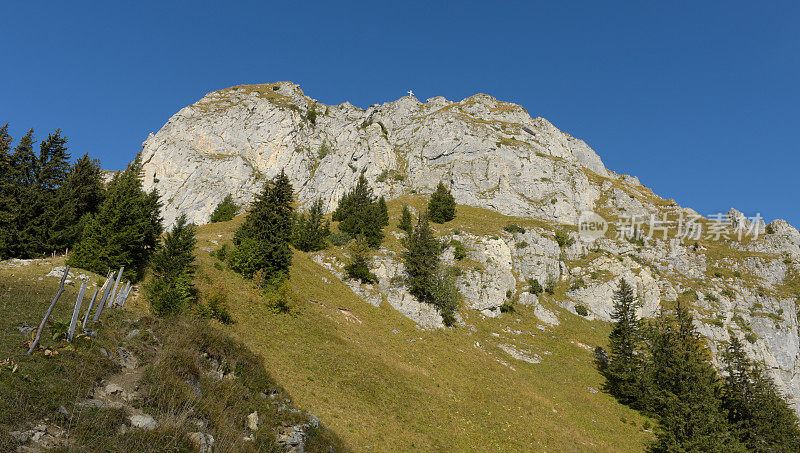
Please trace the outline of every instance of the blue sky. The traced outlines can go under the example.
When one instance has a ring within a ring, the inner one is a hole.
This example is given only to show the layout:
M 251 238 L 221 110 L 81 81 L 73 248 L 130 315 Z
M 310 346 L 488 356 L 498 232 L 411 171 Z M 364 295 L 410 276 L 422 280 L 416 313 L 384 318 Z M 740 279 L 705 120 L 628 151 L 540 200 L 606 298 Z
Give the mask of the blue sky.
M 532 116 L 544 116 L 561 129 L 587 141 L 613 171 L 636 175 L 658 194 L 709 215 L 732 207 L 800 225 L 797 173 L 800 162 L 796 134 L 800 117 L 800 5 L 796 2 L 496 2 L 476 3 L 414 2 L 143 2 L 113 4 L 70 2 L 20 2 L 4 5 L 0 20 L 0 123 L 9 122 L 16 138 L 32 126 L 40 139 L 57 127 L 63 128 L 75 156 L 88 152 L 110 169 L 122 168 L 140 148 L 148 133 L 157 131 L 175 112 L 211 91 L 239 84 L 290 80 L 300 84 L 308 95 L 330 105 L 347 100 L 362 107 L 396 99 L 412 88 L 419 99 L 440 95 L 456 101 L 480 91 L 524 106 Z

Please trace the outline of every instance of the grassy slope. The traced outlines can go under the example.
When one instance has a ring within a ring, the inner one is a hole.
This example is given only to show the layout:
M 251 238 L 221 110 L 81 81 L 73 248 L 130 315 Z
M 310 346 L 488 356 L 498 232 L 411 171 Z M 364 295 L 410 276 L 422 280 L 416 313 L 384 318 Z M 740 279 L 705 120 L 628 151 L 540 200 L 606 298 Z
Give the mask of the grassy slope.
M 604 393 L 592 393 L 588 388 L 601 388 L 602 379 L 594 369 L 592 355 L 585 345 L 605 344 L 609 327 L 606 323 L 590 322 L 563 311 L 547 300 L 544 304 L 558 313 L 563 325 L 553 329 L 540 330 L 531 310 L 519 306 L 517 313 L 498 319 L 486 319 L 474 312 L 464 313 L 468 327 L 426 333 L 386 304 L 378 309 L 362 301 L 346 286 L 302 252 L 295 252 L 291 277 L 297 298 L 294 316 L 271 313 L 246 281 L 218 265 L 206 251 L 199 251 L 199 286 L 202 291 L 214 286 L 227 290 L 236 324 L 225 328 L 264 358 L 269 372 L 286 388 L 300 407 L 313 411 L 354 450 L 480 450 L 641 451 L 650 434 L 641 427 L 645 420 Z M 509 220 L 525 226 L 533 221 L 500 216 L 488 210 L 460 206 L 458 218 L 441 228 L 459 228 L 481 234 L 497 233 Z M 229 222 L 199 228 L 199 247 L 216 248 L 210 241 L 228 242 L 242 217 Z M 531 364 L 510 358 L 497 344 L 513 344 L 542 355 L 543 363 Z M 401 203 L 421 206 L 419 197 L 407 197 L 389 203 L 391 216 L 398 217 Z M 340 312 L 339 307 L 354 313 L 360 323 Z M 388 234 L 386 244 L 394 249 L 399 244 Z M 520 335 L 507 334 L 506 329 L 523 331 Z
M 69 345 L 63 340 L 54 340 L 49 326 L 43 334 L 40 348 L 30 356 L 25 356 L 30 335 L 19 332 L 16 327 L 23 325 L 37 326 L 58 286 L 58 278 L 44 276 L 54 265 L 63 265 L 63 257 L 14 268 L 0 267 L 0 417 L 0 451 L 14 451 L 17 445 L 8 433 L 14 430 L 23 431 L 41 423 L 52 423 L 66 430 L 75 444 L 69 451 L 190 451 L 194 449 L 187 435 L 199 428 L 190 421 L 190 417 L 206 419 L 216 439 L 216 451 L 272 451 L 276 427 L 303 422 L 303 415 L 277 410 L 276 404 L 283 401 L 283 391 L 264 370 L 261 359 L 206 323 L 188 319 L 160 321 L 147 316 L 144 305 L 134 293 L 125 310 L 105 309 L 100 322 L 93 326 L 98 335 L 95 340 L 81 339 Z M 121 370 L 119 365 L 105 358 L 101 350 L 115 351 L 118 346 L 126 347 L 143 361 L 146 379 L 141 383 L 142 399 L 132 402 L 158 419 L 162 425 L 152 431 L 131 430 L 123 433 L 119 429 L 126 421 L 125 410 L 109 408 L 78 408 L 75 403 L 83 400 L 98 383 Z M 67 286 L 51 317 L 55 321 L 68 322 L 79 287 L 78 283 Z M 341 451 L 339 440 L 327 430 L 323 428 L 314 430 L 306 445 L 306 451 L 329 451 L 329 444 Z M 202 352 L 207 352 L 236 370 L 237 380 L 208 378 L 209 361 L 203 358 Z M 242 441 L 246 415 L 258 409 L 262 422 L 253 442 Z M 186 387 L 185 378 L 194 375 L 202 396 L 197 396 Z M 260 391 L 278 392 L 277 403 L 260 397 Z M 73 268 L 74 275 L 85 273 L 100 282 L 101 276 Z M 131 338 L 126 335 L 134 329 L 140 329 L 143 333 Z M 42 349 L 57 351 L 57 355 L 47 356 Z M 59 413 L 59 407 L 64 407 L 68 414 Z

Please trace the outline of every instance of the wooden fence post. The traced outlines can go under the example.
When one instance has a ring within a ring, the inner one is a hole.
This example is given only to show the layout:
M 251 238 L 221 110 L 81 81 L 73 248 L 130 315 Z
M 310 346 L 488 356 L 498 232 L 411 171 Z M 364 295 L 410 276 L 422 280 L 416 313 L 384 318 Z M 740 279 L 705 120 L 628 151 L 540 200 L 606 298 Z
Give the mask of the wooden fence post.
M 82 282 L 74 308 L 72 316 L 67 334 L 67 341 L 71 342 L 77 322 L 79 316 L 81 304 L 83 299 L 86 288 L 86 282 Z
M 58 300 L 64 291 L 64 286 L 69 270 L 69 266 L 67 265 L 64 270 L 64 274 L 62 277 L 59 288 L 49 307 L 38 328 L 34 339 L 26 355 L 30 355 L 37 346 L 46 323 L 52 312 Z
M 97 322 L 104 307 L 107 300 L 108 300 L 112 286 L 111 285 L 111 281 L 109 281 L 105 288 L 103 295 L 98 305 L 93 318 L 92 323 Z M 110 274 L 109 278 L 113 277 L 113 270 Z
M 122 298 L 121 308 L 124 308 L 125 303 L 127 300 L 132 290 L 132 285 L 131 283 L 126 291 L 123 300 Z
M 124 266 L 122 266 L 119 270 L 110 298 L 111 302 L 108 306 L 113 306 L 117 296 L 118 296 L 117 291 L 118 286 L 121 280 L 123 271 L 124 271 Z
M 90 301 L 90 303 L 84 317 L 82 324 L 82 329 L 86 329 L 86 325 L 95 302 L 98 294 L 99 293 L 99 289 L 95 289 L 94 293 Z

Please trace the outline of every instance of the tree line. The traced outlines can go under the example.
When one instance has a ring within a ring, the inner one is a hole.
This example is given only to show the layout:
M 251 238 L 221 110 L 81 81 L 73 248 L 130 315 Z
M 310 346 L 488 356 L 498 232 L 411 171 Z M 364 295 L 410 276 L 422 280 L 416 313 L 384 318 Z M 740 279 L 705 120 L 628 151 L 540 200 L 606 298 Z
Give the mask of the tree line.
M 106 195 L 99 162 L 84 155 L 71 164 L 66 139 L 58 129 L 36 146 L 33 128 L 20 138 L 15 147 L 6 124 L 0 128 L 0 258 L 32 258 L 71 248 L 77 243 L 91 216 L 98 211 L 105 199 Z
M 711 355 L 703 338 L 695 328 L 691 311 L 680 302 L 673 311 L 663 310 L 654 321 L 638 319 L 636 313 L 639 303 L 632 288 L 624 279 L 614 294 L 613 328 L 609 336 L 609 352 L 597 347 L 596 356 L 599 369 L 606 379 L 605 389 L 621 402 L 657 420 L 656 439 L 647 449 L 654 452 L 693 451 L 745 451 L 800 452 L 800 431 L 797 417 L 762 367 L 748 358 L 740 340 L 731 331 L 731 339 L 722 355 L 722 374 L 718 373 L 710 361 Z

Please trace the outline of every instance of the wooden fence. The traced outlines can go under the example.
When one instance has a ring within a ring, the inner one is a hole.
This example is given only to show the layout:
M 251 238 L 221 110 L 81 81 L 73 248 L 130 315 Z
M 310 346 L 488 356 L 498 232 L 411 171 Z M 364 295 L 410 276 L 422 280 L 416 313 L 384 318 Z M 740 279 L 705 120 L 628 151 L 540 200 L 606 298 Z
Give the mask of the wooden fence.
M 106 305 L 112 307 L 116 306 L 123 307 L 132 290 L 132 285 L 130 280 L 120 287 L 124 266 L 119 269 L 115 279 L 113 270 L 109 272 L 102 287 L 95 290 L 89 304 L 82 321 L 82 329 L 87 329 L 99 319 Z M 37 330 L 34 338 L 27 353 L 28 356 L 34 351 L 40 340 L 41 335 L 54 308 L 64 291 L 64 286 L 69 273 L 70 266 L 65 266 L 58 290 L 47 310 Z M 82 302 L 87 288 L 86 282 L 82 282 L 75 303 L 67 334 L 67 341 L 72 341 L 80 314 Z M 93 308 L 96 309 L 90 322 L 90 315 Z M 96 300 L 99 293 L 103 294 L 98 302 Z

